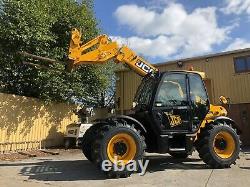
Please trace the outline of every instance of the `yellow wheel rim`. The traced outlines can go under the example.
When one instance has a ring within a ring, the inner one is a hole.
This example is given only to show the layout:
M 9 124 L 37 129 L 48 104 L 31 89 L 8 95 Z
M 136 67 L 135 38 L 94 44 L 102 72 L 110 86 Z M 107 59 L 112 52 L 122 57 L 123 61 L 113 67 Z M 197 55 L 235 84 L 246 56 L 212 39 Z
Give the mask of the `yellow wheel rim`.
M 119 163 L 127 164 L 129 161 L 133 160 L 136 154 L 137 147 L 134 138 L 130 135 L 126 133 L 119 133 L 111 138 L 108 144 L 107 148 L 107 152 L 109 160 L 114 163 L 116 158 L 116 161 L 119 161 Z
M 223 132 L 219 132 L 215 137 L 213 143 L 214 150 L 218 157 L 223 158 L 221 159 L 226 159 L 230 158 L 233 154 L 235 150 L 235 146 L 236 147 L 234 139 L 231 134 L 225 131 L 221 131 Z

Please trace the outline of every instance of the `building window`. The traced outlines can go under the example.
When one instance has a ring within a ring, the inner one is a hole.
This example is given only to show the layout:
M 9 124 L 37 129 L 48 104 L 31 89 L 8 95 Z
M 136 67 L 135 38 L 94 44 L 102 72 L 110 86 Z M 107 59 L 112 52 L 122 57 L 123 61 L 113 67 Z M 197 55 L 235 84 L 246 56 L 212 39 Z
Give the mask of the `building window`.
M 245 57 L 240 57 L 234 58 L 234 64 L 235 72 L 237 73 L 246 72 L 250 72 L 250 56 L 243 56 Z

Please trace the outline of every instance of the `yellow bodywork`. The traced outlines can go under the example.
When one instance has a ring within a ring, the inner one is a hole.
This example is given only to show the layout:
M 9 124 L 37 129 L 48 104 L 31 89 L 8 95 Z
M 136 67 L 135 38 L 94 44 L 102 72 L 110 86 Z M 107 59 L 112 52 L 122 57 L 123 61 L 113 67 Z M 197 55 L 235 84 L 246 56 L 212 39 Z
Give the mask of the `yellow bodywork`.
M 197 136 L 200 132 L 201 128 L 203 128 L 209 123 L 213 121 L 214 121 L 215 118 L 221 116 L 227 116 L 227 111 L 224 107 L 220 106 L 218 106 L 210 104 L 210 109 L 202 123 L 200 127 L 200 128 L 196 134 L 195 141 L 197 140 Z
M 81 33 L 78 29 L 73 29 L 72 31 L 68 58 L 70 59 L 70 63 L 68 66 L 68 70 L 72 70 L 76 66 L 84 64 L 103 64 L 112 59 L 117 63 L 122 63 L 134 71 L 141 76 L 144 76 L 151 72 L 157 72 L 158 69 L 139 56 L 132 50 L 126 46 L 119 47 L 118 43 L 116 41 L 112 41 L 107 35 L 101 35 L 82 45 L 81 37 Z M 187 72 L 198 73 L 205 80 L 205 73 L 197 71 L 184 71 Z
M 210 110 L 208 114 L 206 115 L 205 120 L 214 120 L 215 117 L 222 116 L 227 116 L 227 111 L 224 107 L 220 106 L 218 106 L 210 104 Z
M 81 39 L 81 33 L 76 29 L 72 29 L 72 35 L 70 43 L 69 54 L 68 56 L 71 61 L 69 66 L 69 70 L 73 69 L 76 66 L 84 64 L 104 64 L 109 60 L 113 60 L 117 63 L 122 63 L 127 66 L 141 76 L 144 76 L 149 73 L 158 71 L 159 70 L 139 56 L 132 50 L 126 46 L 119 47 L 118 43 L 109 39 L 107 35 L 101 35 L 86 43 L 87 44 L 82 44 Z
M 220 106 L 218 106 L 210 104 L 210 109 L 203 122 L 202 123 L 201 128 L 205 127 L 206 124 L 213 121 L 216 117 L 223 116 L 227 116 L 227 111 L 224 107 Z

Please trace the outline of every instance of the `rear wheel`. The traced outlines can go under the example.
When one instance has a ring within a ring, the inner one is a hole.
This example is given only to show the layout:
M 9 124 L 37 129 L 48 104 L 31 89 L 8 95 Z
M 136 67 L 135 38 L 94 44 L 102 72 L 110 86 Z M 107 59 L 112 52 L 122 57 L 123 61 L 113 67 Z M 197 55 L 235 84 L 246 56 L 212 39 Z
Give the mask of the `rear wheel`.
M 88 129 L 86 131 L 83 137 L 82 142 L 82 151 L 85 156 L 88 160 L 92 162 L 93 160 L 91 156 L 92 144 L 93 143 L 95 139 L 98 134 L 98 131 L 100 131 L 102 127 L 103 126 L 106 124 L 102 124 L 98 123 L 96 124 L 95 124 Z
M 75 148 L 74 147 L 76 146 L 76 142 L 75 138 L 72 138 L 68 137 L 64 139 L 64 145 L 65 149 Z
M 143 160 L 144 152 L 146 145 L 143 137 L 138 130 L 137 130 L 131 125 L 121 123 L 117 123 L 113 126 L 107 126 L 103 127 L 101 131 L 98 133 L 98 137 L 94 143 L 92 153 L 92 157 L 97 166 L 102 169 L 109 178 L 113 178 L 126 177 L 130 175 L 133 171 L 128 171 L 127 165 L 133 161 L 138 167 L 138 161 Z M 110 170 L 103 168 L 103 161 L 108 161 L 111 163 Z M 136 170 L 139 168 L 135 168 Z
M 205 128 L 201 129 L 201 133 L 199 134 L 198 139 L 196 143 L 196 148 L 199 153 L 199 155 L 203 160 L 204 162 L 214 168 L 224 168 L 229 167 L 233 164 L 234 164 L 236 160 L 239 156 L 240 146 L 240 142 L 239 137 L 234 129 L 230 126 L 226 124 L 218 123 L 220 124 L 208 124 Z

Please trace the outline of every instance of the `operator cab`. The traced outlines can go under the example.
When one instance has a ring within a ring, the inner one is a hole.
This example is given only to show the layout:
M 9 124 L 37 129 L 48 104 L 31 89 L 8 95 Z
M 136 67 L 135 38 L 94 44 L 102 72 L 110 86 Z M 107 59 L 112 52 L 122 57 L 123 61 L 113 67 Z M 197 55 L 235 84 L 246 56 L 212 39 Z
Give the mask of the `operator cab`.
M 152 138 L 152 134 L 163 136 L 174 137 L 175 135 L 179 137 L 183 134 L 183 139 L 186 139 L 186 134 L 193 134 L 197 132 L 202 122 L 209 110 L 209 100 L 204 83 L 200 74 L 194 72 L 180 71 L 170 71 L 161 73 L 157 75 L 147 75 L 142 81 L 137 91 L 134 102 L 136 105 L 134 108 L 134 113 L 133 117 L 140 121 L 150 132 Z
M 205 117 L 209 110 L 209 99 L 207 94 L 206 89 L 201 76 L 197 73 L 193 73 L 184 71 L 170 71 L 168 72 L 160 73 L 159 75 L 151 76 L 146 76 L 143 80 L 137 91 L 134 102 L 136 105 L 134 109 L 136 114 L 142 111 L 148 113 L 150 113 L 154 116 L 155 122 L 160 128 L 161 131 L 169 131 L 180 130 L 194 132 L 196 131 Z

